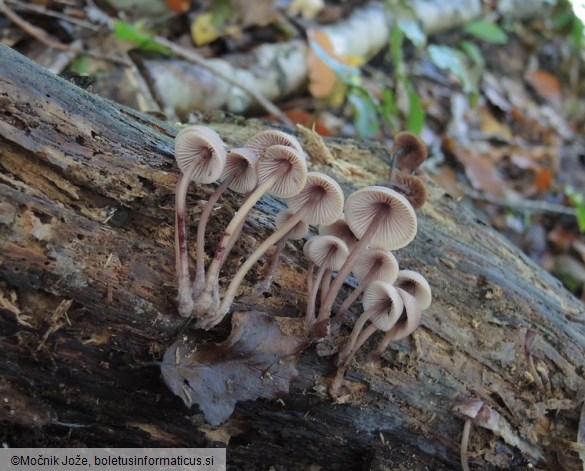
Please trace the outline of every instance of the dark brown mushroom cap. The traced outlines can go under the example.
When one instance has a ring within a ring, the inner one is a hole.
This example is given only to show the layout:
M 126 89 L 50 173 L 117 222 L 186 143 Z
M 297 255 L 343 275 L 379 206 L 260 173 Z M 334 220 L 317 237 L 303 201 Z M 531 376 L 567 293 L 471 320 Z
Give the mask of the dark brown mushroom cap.
M 223 142 L 218 134 L 210 128 L 203 126 L 188 126 L 180 131 L 175 138 L 174 150 L 177 163 L 182 173 L 186 173 L 193 163 L 197 162 L 191 174 L 191 179 L 198 183 L 211 183 L 217 180 L 221 175 L 226 163 L 226 151 Z
M 334 271 L 337 271 L 344 263 L 349 253 L 349 250 L 346 244 L 340 239 L 333 236 L 317 236 L 311 239 L 312 243 L 308 246 L 307 253 L 310 260 L 318 266 Z
M 256 165 L 258 160 L 258 155 L 252 150 L 244 147 L 242 148 L 233 148 L 228 151 L 227 155 L 226 164 L 222 173 L 221 180 L 233 178 L 232 182 L 227 187 L 239 193 L 246 193 L 252 191 L 257 185 L 258 181 Z
M 288 239 L 293 240 L 298 240 L 303 238 L 307 235 L 309 228 L 308 222 L 301 220 L 289 231 L 288 235 Z M 290 210 L 284 209 L 278 213 L 275 219 L 275 224 L 277 229 L 283 226 L 295 213 Z
M 365 312 L 372 314 L 369 318 L 370 322 L 378 329 L 385 332 L 389 331 L 395 324 L 398 320 L 403 310 L 403 301 L 397 290 L 392 284 L 379 281 L 375 281 L 369 285 L 364 292 L 362 302 Z
M 347 198 L 345 206 L 346 219 L 353 233 L 361 240 L 371 224 L 378 224 L 378 228 L 368 246 L 384 248 L 388 250 L 396 250 L 409 244 L 415 237 L 417 230 L 417 218 L 414 210 L 406 198 L 394 190 L 379 186 L 369 186 L 356 191 Z
M 397 277 L 399 270 L 398 262 L 392 253 L 384 249 L 366 248 L 360 256 L 353 267 L 352 272 L 356 279 L 359 281 L 363 280 L 371 272 L 373 272 L 370 282 L 381 281 L 392 284 L 394 283 Z
M 266 150 L 261 156 L 257 163 L 257 172 L 259 185 L 272 178 L 275 174 L 279 174 L 277 180 L 272 184 L 267 193 L 283 198 L 291 197 L 299 193 L 304 187 L 307 177 L 306 161 L 300 152 L 291 147 L 282 145 L 273 145 Z M 283 168 L 285 173 L 281 173 Z
M 412 171 L 419 167 L 423 163 L 427 156 L 427 149 L 425 144 L 419 137 L 412 133 L 408 132 L 401 132 L 395 136 L 394 143 L 390 153 L 396 156 L 396 162 L 399 168 Z
M 294 212 L 303 211 L 303 220 L 310 224 L 330 224 L 339 219 L 343 209 L 344 199 L 343 193 L 338 183 L 332 178 L 324 174 L 317 172 L 309 172 L 305 186 L 298 194 L 285 200 L 288 206 Z
M 395 282 L 395 286 L 401 288 L 413 296 L 417 301 L 421 310 L 425 310 L 430 306 L 432 299 L 431 289 L 426 278 L 418 272 L 410 270 L 400 270 Z
M 304 152 L 301 145 L 295 137 L 291 135 L 278 130 L 270 129 L 261 131 L 252 137 L 245 143 L 245 147 L 250 148 L 261 157 L 268 148 L 274 145 L 282 145 L 291 147 L 297 151 L 304 157 Z
M 426 187 L 422 179 L 415 175 L 411 175 L 400 172 L 396 172 L 391 183 L 382 185 L 393 189 L 406 197 L 413 207 L 414 209 L 418 209 L 424 205 L 427 199 L 428 195 Z
M 347 244 L 350 249 L 357 243 L 358 239 L 352 232 L 343 215 L 338 220 L 331 224 L 327 225 L 319 225 L 319 235 L 332 235 L 338 237 L 343 240 Z

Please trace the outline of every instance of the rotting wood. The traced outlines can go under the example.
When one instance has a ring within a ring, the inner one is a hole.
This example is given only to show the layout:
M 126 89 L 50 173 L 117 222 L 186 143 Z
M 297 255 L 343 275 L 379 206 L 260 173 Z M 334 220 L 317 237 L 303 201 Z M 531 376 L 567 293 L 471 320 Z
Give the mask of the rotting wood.
M 527 446 L 524 453 L 495 433 L 473 426 L 469 453 L 471 465 L 499 464 L 514 469 L 542 455 L 541 468 L 555 467 L 557 452 L 566 452 L 564 441 L 575 441 L 585 384 L 585 326 L 566 318 L 583 316 L 583 305 L 503 238 L 430 182 L 430 200 L 419 213 L 419 232 L 413 244 L 396 254 L 402 266 L 423 272 L 433 290 L 434 300 L 415 336 L 390 347 L 379 370 L 362 367 L 358 361 L 351 366 L 349 377 L 362 385 L 360 392 L 335 403 L 327 396 L 325 382 L 335 371 L 333 357 L 321 356 L 334 350 L 339 339 L 312 347 L 303 354 L 290 394 L 281 401 L 256 401 L 239 404 L 230 420 L 216 430 L 204 424 L 196 410 L 190 411 L 162 383 L 158 367 L 153 366 L 182 325 L 174 300 L 173 193 L 178 173 L 171 153 L 175 127 L 94 96 L 51 74 L 4 46 L 0 46 L 0 393 L 0 438 L 11 446 L 218 446 L 229 441 L 228 459 L 233 469 L 294 469 L 316 463 L 326 469 L 389 469 L 399 463 L 412 468 L 448 469 L 457 466 L 463 420 L 450 412 L 459 402 L 478 398 L 498 412 Z M 305 303 L 305 265 L 299 243 L 289 244 L 270 297 L 255 297 L 251 292 L 262 267 L 247 276 L 250 288 L 235 303 L 236 310 L 258 310 L 286 317 L 298 316 Z M 379 145 L 332 139 L 327 142 L 338 161 L 359 162 L 363 170 L 351 178 L 333 175 L 348 188 L 382 180 L 387 170 L 387 153 Z M 260 202 L 246 226 L 223 285 L 235 271 L 238 259 L 271 230 L 270 218 L 282 204 L 267 197 Z M 229 145 L 239 145 L 262 124 L 218 114 L 207 118 Z M 523 346 L 527 327 L 537 334 L 531 353 L 548 391 L 540 393 L 527 373 Z M 229 194 L 213 217 L 217 235 L 237 207 L 238 196 Z M 190 197 L 191 217 L 196 220 L 198 201 L 210 195 L 211 187 L 191 188 Z M 215 332 L 187 331 L 201 342 L 226 338 L 226 321 Z

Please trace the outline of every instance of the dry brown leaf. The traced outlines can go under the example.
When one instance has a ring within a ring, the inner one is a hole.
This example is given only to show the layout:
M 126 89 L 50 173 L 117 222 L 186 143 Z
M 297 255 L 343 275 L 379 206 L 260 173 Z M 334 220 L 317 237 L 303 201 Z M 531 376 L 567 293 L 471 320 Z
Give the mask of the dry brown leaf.
M 161 369 L 163 379 L 171 391 L 180 397 L 188 407 L 197 404 L 209 424 L 216 426 L 228 419 L 233 412 L 237 401 L 254 400 L 261 397 L 268 398 L 276 398 L 288 393 L 290 381 L 297 376 L 296 362 L 298 354 L 306 347 L 305 339 L 283 334 L 279 329 L 277 321 L 270 315 L 258 312 L 239 312 L 232 315 L 232 329 L 229 339 L 219 344 L 193 345 L 183 339 L 176 341 L 165 353 Z
M 456 147 L 453 152 L 464 167 L 466 174 L 474 188 L 485 192 L 494 196 L 502 196 L 507 192 L 508 188 L 506 183 L 497 170 L 489 158 L 476 153 L 472 150 L 459 147 Z
M 528 82 L 542 98 L 550 100 L 559 100 L 561 95 L 561 87 L 557 78 L 549 72 L 542 70 L 538 70 L 527 73 L 525 77 Z

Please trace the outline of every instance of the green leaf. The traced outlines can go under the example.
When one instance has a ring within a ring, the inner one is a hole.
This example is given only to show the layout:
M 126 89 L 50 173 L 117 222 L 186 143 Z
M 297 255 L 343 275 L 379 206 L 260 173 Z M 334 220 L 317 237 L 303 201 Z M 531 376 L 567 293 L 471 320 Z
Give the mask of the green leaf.
M 585 233 L 585 201 L 577 206 L 577 219 L 579 230 L 581 233 Z
M 422 29 L 420 25 L 416 19 L 410 19 L 402 18 L 397 21 L 396 25 L 413 44 L 415 47 L 420 48 L 424 47 L 426 43 L 426 36 Z
M 377 106 L 373 98 L 361 91 L 362 90 L 352 88 L 349 92 L 348 97 L 348 101 L 353 108 L 354 114 L 354 125 L 358 136 L 362 138 L 373 138 L 378 134 L 380 127 L 378 119 Z
M 167 56 L 171 55 L 170 51 L 166 48 L 156 43 L 152 37 L 152 36 L 142 31 L 141 25 L 138 23 L 131 24 L 118 20 L 114 24 L 114 34 L 117 39 L 133 42 L 140 50 L 158 53 Z
M 431 59 L 436 66 L 440 68 L 451 72 L 460 80 L 464 93 L 472 93 L 475 89 L 472 79 L 469 74 L 461 53 L 456 49 L 450 47 L 437 45 L 432 44 L 428 46 L 428 52 Z
M 472 60 L 472 62 L 483 69 L 485 66 L 485 61 L 482 53 L 479 47 L 474 43 L 470 41 L 466 40 L 462 40 L 459 44 L 460 49 Z
M 397 132 L 396 118 L 399 114 L 399 110 L 395 100 L 393 91 L 389 88 L 385 87 L 382 93 L 382 101 L 380 105 L 380 114 L 384 120 L 387 125 L 395 132 Z
M 497 24 L 483 20 L 479 20 L 466 24 L 463 29 L 467 33 L 480 39 L 495 44 L 506 44 L 508 40 L 507 34 Z
M 409 113 L 406 125 L 407 130 L 415 134 L 419 134 L 424 125 L 426 114 L 418 94 L 410 82 L 405 80 L 404 83 L 407 91 L 409 102 Z
M 395 69 L 394 73 L 396 77 L 401 77 L 404 73 L 405 66 L 404 63 L 402 47 L 404 36 L 403 32 L 400 28 L 396 27 L 392 28 L 390 36 L 390 48 L 393 64 Z

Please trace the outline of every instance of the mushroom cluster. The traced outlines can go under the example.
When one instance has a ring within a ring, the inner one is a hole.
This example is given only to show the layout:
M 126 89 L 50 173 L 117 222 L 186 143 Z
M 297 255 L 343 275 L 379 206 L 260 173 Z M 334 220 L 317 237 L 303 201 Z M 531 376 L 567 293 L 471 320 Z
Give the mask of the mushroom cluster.
M 195 316 L 198 328 L 211 329 L 226 316 L 246 274 L 271 246 L 277 247 L 265 280 L 259 284 L 262 290 L 268 289 L 278 267 L 278 257 L 287 240 L 305 238 L 310 224 L 319 227 L 319 234 L 305 242 L 304 252 L 309 261 L 307 285 L 308 293 L 305 325 L 311 338 L 324 338 L 337 331 L 345 323 L 348 310 L 361 296 L 364 309 L 338 359 L 338 371 L 329 391 L 334 396 L 339 395 L 348 365 L 360 347 L 378 330 L 386 333 L 367 359 L 376 361 L 389 343 L 411 334 L 420 322 L 421 311 L 430 305 L 431 295 L 428 283 L 419 273 L 400 269 L 392 252 L 409 244 L 416 236 L 417 222 L 415 211 L 427 199 L 424 184 L 414 173 L 426 157 L 426 148 L 419 138 L 409 133 L 398 133 L 392 151 L 392 163 L 389 182 L 360 189 L 345 198 L 339 184 L 329 176 L 316 172 L 307 172 L 305 153 L 295 137 L 277 130 L 265 130 L 252 137 L 241 147 L 228 150 L 216 132 L 204 126 L 189 126 L 178 133 L 175 142 L 175 154 L 181 173 L 176 190 L 176 260 L 179 313 L 185 317 Z M 266 194 L 284 199 L 288 207 L 277 216 L 275 231 L 261 243 L 238 269 L 221 297 L 219 283 L 220 272 L 241 232 L 247 216 L 258 200 Z M 212 209 L 227 188 L 245 195 L 240 207 L 224 230 L 207 269 L 204 264 L 206 228 Z M 218 180 L 219 184 L 203 208 L 198 222 L 194 281 L 190 277 L 186 222 L 186 196 L 190 182 L 209 184 Z M 331 315 L 344 283 L 351 273 L 357 281 L 357 287 Z

